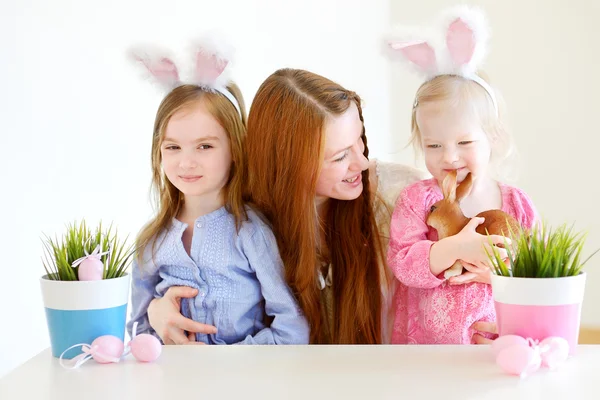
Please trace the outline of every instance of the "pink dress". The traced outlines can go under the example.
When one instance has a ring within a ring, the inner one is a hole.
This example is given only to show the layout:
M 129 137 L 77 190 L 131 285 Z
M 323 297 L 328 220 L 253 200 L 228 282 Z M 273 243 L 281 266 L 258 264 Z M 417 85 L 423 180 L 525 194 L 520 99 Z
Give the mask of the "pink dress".
M 430 248 L 437 239 L 437 232 L 426 225 L 425 221 L 432 204 L 444 198 L 434 178 L 420 181 L 408 186 L 400 193 L 392 216 L 388 254 L 388 265 L 400 283 L 397 287 L 394 296 L 395 318 L 391 343 L 400 344 L 470 344 L 474 332 L 470 327 L 475 321 L 496 321 L 491 285 L 480 283 L 473 283 L 449 286 L 443 278 L 443 273 L 437 276 L 432 274 L 429 263 Z M 502 210 L 513 216 L 524 228 L 530 228 L 537 219 L 537 213 L 530 198 L 520 189 L 499 183 L 502 195 Z

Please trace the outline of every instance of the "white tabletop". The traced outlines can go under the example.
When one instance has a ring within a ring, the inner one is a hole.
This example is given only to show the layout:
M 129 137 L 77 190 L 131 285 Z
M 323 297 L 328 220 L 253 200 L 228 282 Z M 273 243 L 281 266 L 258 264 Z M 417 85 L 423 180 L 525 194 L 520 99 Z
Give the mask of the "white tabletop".
M 600 345 L 578 346 L 577 354 L 555 371 L 543 369 L 525 379 L 506 375 L 495 365 L 490 346 L 165 346 L 159 360 L 149 364 L 139 363 L 129 356 L 118 364 L 101 365 L 91 360 L 75 371 L 63 369 L 47 349 L 0 380 L 0 400 L 25 398 L 46 399 L 99 399 L 106 400 L 129 399 L 195 399 L 208 400 L 257 398 L 264 399 L 430 399 L 442 400 L 453 399 L 545 399 L 598 399 Z

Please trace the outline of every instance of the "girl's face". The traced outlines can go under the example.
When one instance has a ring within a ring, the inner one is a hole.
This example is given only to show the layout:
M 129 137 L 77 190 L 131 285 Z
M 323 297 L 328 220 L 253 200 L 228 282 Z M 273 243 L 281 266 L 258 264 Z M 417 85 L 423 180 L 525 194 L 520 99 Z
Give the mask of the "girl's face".
M 316 188 L 316 201 L 318 205 L 330 198 L 342 200 L 352 200 L 359 197 L 363 189 L 362 172 L 368 168 L 369 164 L 367 159 L 363 154 L 365 147 L 361 137 L 363 128 L 363 124 L 360 120 L 357 107 L 353 102 L 346 112 L 339 116 L 330 118 L 325 124 L 325 135 L 324 158 Z
M 232 160 L 229 137 L 226 131 L 208 111 L 201 100 L 173 114 L 167 125 L 161 147 L 162 168 L 169 181 L 184 194 L 186 201 L 193 197 L 197 201 L 207 202 L 207 204 L 214 204 L 217 209 L 223 202 L 222 190 L 228 182 Z
M 475 179 L 486 175 L 491 154 L 491 145 L 477 118 L 469 110 L 453 107 L 444 102 L 431 102 L 418 105 L 416 119 L 421 135 L 421 141 L 427 169 L 440 184 L 450 170 L 457 170 L 458 183 L 462 181 L 470 171 Z

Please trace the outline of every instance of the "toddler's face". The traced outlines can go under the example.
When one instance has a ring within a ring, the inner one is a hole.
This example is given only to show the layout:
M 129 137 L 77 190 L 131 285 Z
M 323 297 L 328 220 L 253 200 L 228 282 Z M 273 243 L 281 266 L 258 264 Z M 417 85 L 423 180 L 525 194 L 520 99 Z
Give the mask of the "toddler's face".
M 462 181 L 468 172 L 472 173 L 475 179 L 486 174 L 491 154 L 490 141 L 480 125 L 478 119 L 471 111 L 454 107 L 444 102 L 431 102 L 418 105 L 416 119 L 421 135 L 421 143 L 427 169 L 438 181 L 442 182 L 447 173 L 452 170 L 457 170 L 458 183 Z

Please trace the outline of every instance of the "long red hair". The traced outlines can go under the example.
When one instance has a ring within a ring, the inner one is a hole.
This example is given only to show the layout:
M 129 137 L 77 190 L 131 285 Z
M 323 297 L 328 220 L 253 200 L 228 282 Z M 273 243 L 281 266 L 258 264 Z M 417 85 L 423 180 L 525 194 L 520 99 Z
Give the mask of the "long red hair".
M 247 162 L 246 200 L 259 209 L 271 222 L 285 268 L 287 282 L 294 292 L 310 325 L 312 343 L 331 343 L 323 329 L 319 289 L 317 283 L 319 229 L 325 229 L 326 243 L 333 268 L 333 295 L 334 321 L 331 331 L 333 343 L 356 344 L 370 344 L 381 343 L 381 309 L 382 305 L 380 269 L 385 265 L 385 255 L 374 216 L 368 170 L 362 173 L 363 192 L 357 199 L 349 201 L 330 199 L 326 221 L 320 221 L 315 205 L 316 185 L 322 163 L 325 137 L 324 128 L 327 117 L 342 115 L 354 102 L 363 122 L 361 101 L 358 95 L 323 77 L 303 70 L 282 69 L 269 76 L 256 93 L 249 113 L 246 142 Z M 369 156 L 363 124 L 362 139 L 365 145 L 364 155 Z

